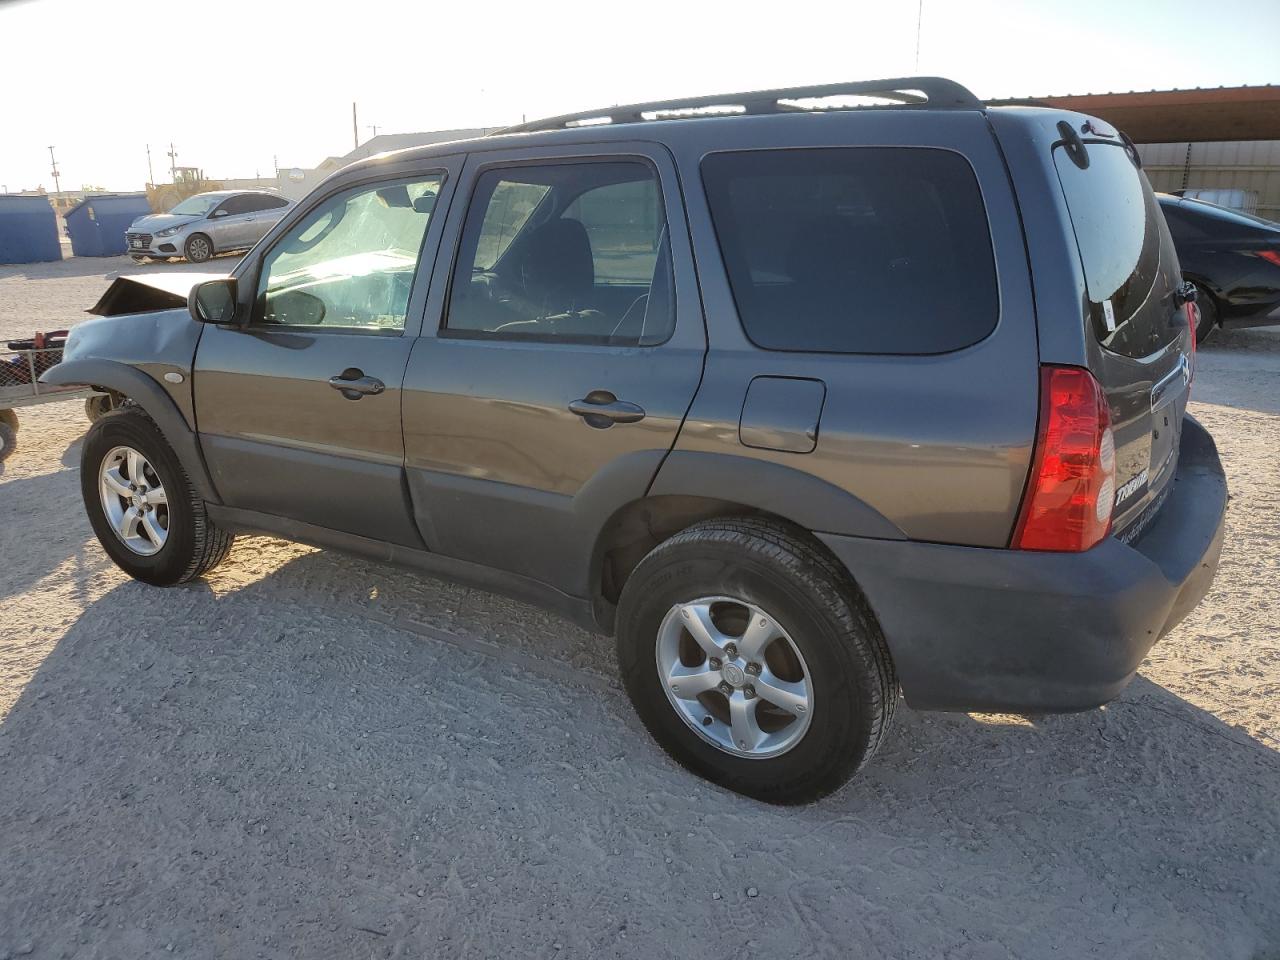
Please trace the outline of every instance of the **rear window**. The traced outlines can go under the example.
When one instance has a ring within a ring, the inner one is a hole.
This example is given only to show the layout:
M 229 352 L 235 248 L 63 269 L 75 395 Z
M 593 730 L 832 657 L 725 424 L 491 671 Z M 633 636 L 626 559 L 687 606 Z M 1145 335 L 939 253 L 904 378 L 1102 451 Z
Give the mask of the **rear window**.
M 978 183 L 968 162 L 958 154 L 940 149 L 857 147 L 717 153 L 703 160 L 702 174 L 737 309 L 748 337 L 758 346 L 772 350 L 880 354 L 933 354 L 959 349 L 983 339 L 994 329 L 998 315 L 997 282 L 989 228 Z
M 1091 143 L 1087 144 L 1088 167 L 1081 169 L 1062 146 L 1054 150 L 1055 164 L 1064 194 L 1081 259 L 1097 339 L 1111 351 L 1135 358 L 1149 356 L 1176 338 L 1180 330 L 1161 309 L 1166 291 L 1180 282 L 1172 240 L 1157 201 L 1143 173 L 1137 168 L 1122 145 Z

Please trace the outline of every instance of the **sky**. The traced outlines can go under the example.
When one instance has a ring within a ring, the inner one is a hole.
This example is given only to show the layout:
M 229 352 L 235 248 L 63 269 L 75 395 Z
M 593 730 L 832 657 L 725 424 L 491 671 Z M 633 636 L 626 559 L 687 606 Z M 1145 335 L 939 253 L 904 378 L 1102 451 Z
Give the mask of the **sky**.
M 90 185 L 117 190 L 139 190 L 148 178 L 147 144 L 158 180 L 167 181 L 168 143 L 176 143 L 179 165 L 200 166 L 213 178 L 272 176 L 275 167 L 309 167 L 353 149 L 351 104 L 358 102 L 360 141 L 384 133 L 490 126 L 613 104 L 700 94 L 912 75 L 941 75 L 959 81 L 983 98 L 1251 84 L 1280 83 L 1280 0 L 897 0 L 771 3 L 646 0 L 643 4 L 596 2 L 436 3 L 365 0 L 352 4 L 274 0 L 213 0 L 191 5 L 105 2 L 101 0 L 0 0 L 0 191 L 52 186 L 48 147 L 54 144 L 64 190 Z

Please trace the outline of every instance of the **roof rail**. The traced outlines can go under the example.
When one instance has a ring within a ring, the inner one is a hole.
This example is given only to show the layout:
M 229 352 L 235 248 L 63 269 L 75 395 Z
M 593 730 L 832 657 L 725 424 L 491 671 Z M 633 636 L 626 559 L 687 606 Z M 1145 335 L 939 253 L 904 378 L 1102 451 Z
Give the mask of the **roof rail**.
M 797 101 L 849 96 L 885 99 L 892 103 L 856 109 L 899 108 L 982 110 L 986 107 L 968 89 L 950 80 L 936 77 L 909 77 L 701 96 L 602 108 L 537 120 L 500 129 L 491 135 L 554 130 L 582 126 L 641 122 L 660 119 L 676 119 L 721 114 L 752 115 L 819 111 L 848 108 L 802 104 Z

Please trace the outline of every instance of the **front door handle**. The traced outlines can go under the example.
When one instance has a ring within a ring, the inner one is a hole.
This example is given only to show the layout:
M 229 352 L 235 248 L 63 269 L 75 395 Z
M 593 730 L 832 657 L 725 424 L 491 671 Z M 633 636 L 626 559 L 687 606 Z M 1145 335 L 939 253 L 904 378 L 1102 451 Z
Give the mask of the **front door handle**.
M 348 368 L 338 375 L 328 379 L 329 386 L 339 391 L 347 400 L 359 400 L 362 396 L 381 394 L 385 389 L 385 384 L 377 378 L 365 376 L 362 371 L 357 368 Z
M 595 428 L 602 429 L 609 427 L 616 423 L 632 423 L 642 420 L 646 415 L 644 409 L 635 403 L 619 400 L 610 391 L 598 390 L 590 392 L 585 398 L 572 401 L 568 406 L 569 411 L 583 418 L 587 424 Z

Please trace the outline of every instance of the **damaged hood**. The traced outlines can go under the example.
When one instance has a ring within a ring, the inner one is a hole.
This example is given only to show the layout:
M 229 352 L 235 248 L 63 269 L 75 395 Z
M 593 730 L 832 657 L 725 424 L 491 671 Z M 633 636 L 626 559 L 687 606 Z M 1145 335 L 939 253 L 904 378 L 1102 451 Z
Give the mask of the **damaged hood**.
M 167 213 L 163 214 L 154 214 L 141 217 L 134 221 L 129 228 L 129 232 L 157 233 L 164 229 L 185 225 L 200 220 L 202 216 L 179 215 Z
M 147 312 L 185 307 L 191 288 L 208 280 L 229 276 L 228 273 L 206 273 L 158 273 L 117 277 L 111 284 L 94 306 L 88 309 L 88 313 L 104 316 Z

